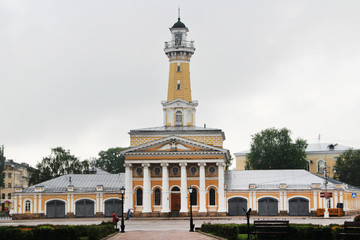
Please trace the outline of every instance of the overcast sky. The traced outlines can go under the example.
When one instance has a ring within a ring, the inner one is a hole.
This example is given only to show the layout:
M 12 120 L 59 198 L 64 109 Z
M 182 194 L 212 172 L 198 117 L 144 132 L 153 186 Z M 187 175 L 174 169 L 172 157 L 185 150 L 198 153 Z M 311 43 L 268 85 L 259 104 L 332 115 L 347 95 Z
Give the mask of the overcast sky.
M 191 60 L 192 98 L 199 101 L 197 112 L 197 125 L 223 129 L 226 136 L 225 146 L 232 154 L 249 148 L 251 135 L 270 127 L 280 128 L 285 127 L 291 130 L 293 139 L 302 138 L 313 144 L 319 141 L 343 144 L 356 148 L 360 148 L 360 1 L 303 0 L 293 1 L 253 1 L 198 1 L 140 0 L 136 1 L 50 0 L 38 1 L 0 0 L 0 145 L 4 145 L 6 158 L 33 165 L 49 154 L 52 147 L 62 146 L 82 160 L 97 156 L 99 151 L 118 146 L 129 146 L 129 129 L 161 126 L 163 118 L 161 100 L 166 100 L 168 79 L 168 60 L 163 51 L 164 42 L 171 39 L 169 28 L 177 21 L 177 7 L 181 6 L 181 19 L 189 29 L 188 39 L 195 41 L 196 50 Z

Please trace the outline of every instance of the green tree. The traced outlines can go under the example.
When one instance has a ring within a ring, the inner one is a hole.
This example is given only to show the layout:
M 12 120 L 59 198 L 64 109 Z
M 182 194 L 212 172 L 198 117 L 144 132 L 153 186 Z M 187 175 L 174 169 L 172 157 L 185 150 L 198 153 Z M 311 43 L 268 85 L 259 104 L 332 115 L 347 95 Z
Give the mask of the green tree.
M 0 186 L 1 188 L 5 187 L 5 181 L 4 183 L 5 175 L 5 161 L 6 159 L 4 155 L 4 146 L 0 146 Z
M 114 148 L 109 148 L 108 150 L 99 152 L 99 158 L 93 161 L 93 165 L 110 173 L 114 173 L 125 172 L 125 169 L 123 165 L 124 163 L 125 158 L 119 153 L 122 151 L 128 149 L 126 148 L 120 147 L 116 147 Z
M 232 156 L 230 156 L 229 159 L 226 160 L 226 170 L 228 170 L 229 169 L 231 165 L 233 160 Z
M 37 163 L 36 169 L 30 169 L 29 174 L 29 183 L 30 185 L 49 180 L 56 177 L 67 174 L 75 174 L 88 173 L 90 166 L 89 161 L 85 161 L 81 162 L 78 158 L 70 154 L 70 150 L 66 150 L 61 147 L 51 148 L 51 153 L 48 157 L 44 157 L 41 162 Z
M 294 143 L 290 137 L 291 131 L 285 128 L 280 129 L 270 128 L 262 131 L 252 136 L 252 141 L 250 151 L 246 156 L 246 169 L 304 169 L 306 165 L 306 152 L 305 152 L 307 145 L 306 141 L 302 139 L 297 139 Z
M 360 150 L 349 149 L 345 151 L 338 157 L 338 159 L 334 167 L 335 173 L 335 178 L 340 181 L 359 187 L 360 187 Z

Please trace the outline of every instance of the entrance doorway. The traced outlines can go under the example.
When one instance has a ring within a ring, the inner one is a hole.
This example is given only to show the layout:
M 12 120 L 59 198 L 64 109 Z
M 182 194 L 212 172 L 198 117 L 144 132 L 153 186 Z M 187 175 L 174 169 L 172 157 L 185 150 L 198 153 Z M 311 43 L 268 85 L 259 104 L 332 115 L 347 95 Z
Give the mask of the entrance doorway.
M 180 189 L 177 187 L 173 187 L 171 190 L 171 212 L 179 212 L 180 210 L 180 200 L 181 198 L 180 193 Z

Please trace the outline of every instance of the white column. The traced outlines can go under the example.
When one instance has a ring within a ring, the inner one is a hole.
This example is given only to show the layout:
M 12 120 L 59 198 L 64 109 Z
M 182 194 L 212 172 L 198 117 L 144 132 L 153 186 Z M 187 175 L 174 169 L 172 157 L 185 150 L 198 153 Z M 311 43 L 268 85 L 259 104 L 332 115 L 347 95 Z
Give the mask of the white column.
M 169 205 L 169 179 L 168 168 L 169 164 L 167 163 L 161 163 L 162 169 L 162 208 L 161 212 L 170 212 Z
M 317 193 L 315 190 L 313 193 L 313 200 L 314 202 L 313 207 L 314 205 L 313 210 L 314 211 L 318 210 L 317 209 Z
M 19 198 L 19 213 L 22 214 L 23 213 L 22 202 L 22 195 L 20 195 Z
M 35 193 L 34 198 L 34 209 L 33 207 L 34 211 L 32 212 L 37 213 L 38 213 L 37 208 L 37 196 Z
M 199 212 L 205 212 L 207 211 L 206 206 L 206 192 L 205 185 L 206 187 L 205 180 L 205 169 L 206 163 L 198 163 L 198 164 L 200 167 L 200 195 L 199 193 L 200 199 L 200 203 Z
M 338 199 L 338 191 L 335 191 L 334 194 L 335 194 L 334 201 L 334 206 L 332 207 L 336 208 L 337 207 Z
M 18 200 L 17 202 L 18 198 L 16 195 L 14 199 L 14 203 L 13 208 L 14 214 L 17 214 L 18 212 Z
M 187 191 L 188 193 L 187 186 L 187 173 L 186 169 L 187 163 L 180 163 L 181 171 L 181 205 L 180 212 L 188 212 Z
M 71 200 L 69 192 L 67 195 L 67 200 L 66 204 L 67 210 L 66 208 L 66 213 L 69 213 L 71 208 Z M 96 200 L 96 206 L 95 206 L 97 210 L 97 208 L 98 204 Z
M 319 206 L 319 208 L 323 208 L 323 198 L 320 197 L 320 192 L 318 192 Z
M 253 192 L 249 191 L 249 196 L 248 200 L 249 198 L 248 202 L 249 204 L 248 208 L 252 208 L 253 210 L 252 204 L 253 202 L 252 197 L 252 193 Z
M 251 210 L 257 211 L 257 203 L 256 192 L 253 192 L 253 209 Z
M 143 208 L 142 212 L 145 213 L 151 212 L 151 190 L 150 186 L 151 186 L 150 174 L 149 170 L 150 164 L 148 163 L 143 163 L 142 165 L 144 169 L 143 170 L 144 179 L 143 182 Z
M 341 203 L 345 202 L 343 200 L 343 191 L 340 191 L 339 194 L 339 199 L 340 203 Z
M 42 194 L 39 194 L 38 200 L 39 202 L 38 212 L 40 213 L 44 213 L 44 210 L 42 206 Z
M 284 192 L 280 191 L 280 197 L 279 195 L 280 202 L 279 200 L 280 209 L 279 207 L 280 211 L 282 211 L 284 210 L 283 201 L 283 193 Z
M 100 208 L 100 212 L 104 212 L 103 205 L 103 194 L 101 191 L 100 196 L 100 204 L 99 202 Z
M 287 211 L 288 213 L 288 205 L 287 192 L 286 191 L 282 194 L 284 194 L 284 211 Z
M 126 212 L 127 212 L 128 209 L 132 207 L 133 198 L 132 193 L 132 168 L 131 170 L 132 164 L 130 163 L 126 163 L 124 164 L 125 170 L 125 192 L 124 207 L 123 211 Z
M 99 193 L 96 193 L 96 212 L 100 212 L 100 206 Z
M 74 198 L 74 194 L 71 194 L 71 211 L 74 215 L 75 213 L 75 205 Z
M 334 208 L 335 207 L 334 204 L 334 198 L 332 198 L 334 197 L 330 198 L 330 208 Z
M 217 163 L 218 167 L 218 197 L 219 201 L 218 202 L 219 206 L 218 208 L 218 212 L 226 212 L 225 190 L 224 187 L 225 183 L 224 174 L 224 170 L 225 164 L 223 163 Z M 205 175 L 203 184 L 204 190 L 205 188 Z M 205 190 L 204 193 L 204 201 L 206 205 L 205 195 L 206 197 Z M 200 181 L 200 189 L 201 187 L 201 179 Z M 200 172 L 201 174 L 201 171 Z M 201 190 L 200 191 L 201 193 Z M 200 198 L 201 200 L 201 197 Z M 200 207 L 201 209 L 201 206 Z

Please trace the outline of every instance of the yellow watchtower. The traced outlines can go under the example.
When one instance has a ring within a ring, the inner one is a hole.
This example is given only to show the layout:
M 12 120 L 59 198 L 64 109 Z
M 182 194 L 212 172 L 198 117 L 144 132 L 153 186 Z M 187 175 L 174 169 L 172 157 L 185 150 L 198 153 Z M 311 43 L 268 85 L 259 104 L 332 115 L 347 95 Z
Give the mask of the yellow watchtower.
M 195 126 L 195 115 L 196 111 L 195 107 L 198 105 L 197 101 L 193 101 L 191 97 L 190 68 L 190 59 L 195 50 L 193 41 L 187 41 L 187 32 L 189 31 L 185 24 L 180 21 L 180 15 L 178 20 L 170 29 L 172 37 L 171 41 L 165 42 L 165 46 L 164 50 L 170 62 L 169 73 L 168 92 L 167 101 L 162 101 L 164 113 L 164 126 Z

